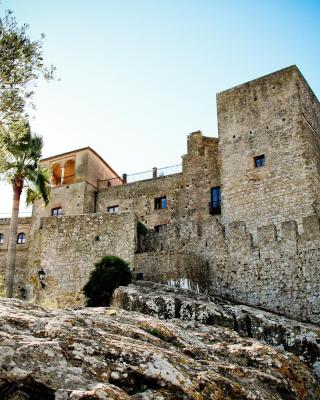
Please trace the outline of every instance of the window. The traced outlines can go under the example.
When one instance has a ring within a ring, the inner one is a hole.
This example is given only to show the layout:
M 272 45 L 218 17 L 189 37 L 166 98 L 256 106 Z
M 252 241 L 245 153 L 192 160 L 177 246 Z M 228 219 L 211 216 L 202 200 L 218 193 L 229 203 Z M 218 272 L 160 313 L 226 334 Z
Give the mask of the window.
M 154 230 L 158 233 L 162 231 L 163 229 L 167 224 L 160 224 L 162 225 L 158 225 L 154 226 Z
M 4 234 L 0 233 L 0 244 L 3 244 L 4 242 Z
M 165 209 L 167 208 L 167 200 L 166 196 L 162 196 L 164 197 L 155 198 L 155 208 L 156 210 Z
M 17 237 L 17 244 L 24 244 L 26 241 L 26 237 L 25 233 L 19 233 Z
M 117 204 L 116 206 L 112 206 L 108 207 L 108 213 L 118 213 L 119 209 L 119 207 Z
M 51 211 L 51 215 L 54 216 L 59 216 L 63 214 L 62 211 L 62 207 L 55 207 L 57 208 L 53 208 Z
M 265 155 L 263 155 L 265 154 L 254 157 L 255 167 L 255 168 L 259 168 L 264 166 L 265 164 Z
M 138 272 L 137 274 L 136 272 L 136 280 L 140 280 L 140 281 L 144 279 L 144 274 L 142 272 Z
M 211 200 L 209 204 L 209 210 L 210 214 L 214 215 L 217 214 L 221 214 L 221 201 L 222 203 L 221 196 L 221 191 L 220 187 L 215 187 L 211 188 Z

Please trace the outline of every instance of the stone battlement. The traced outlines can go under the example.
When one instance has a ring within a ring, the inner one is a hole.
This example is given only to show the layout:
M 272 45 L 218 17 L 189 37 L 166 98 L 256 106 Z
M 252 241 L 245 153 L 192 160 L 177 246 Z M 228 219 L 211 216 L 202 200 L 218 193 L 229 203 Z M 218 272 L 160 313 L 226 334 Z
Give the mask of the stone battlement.
M 51 183 L 53 188 L 49 204 L 44 208 L 39 200 L 34 203 L 30 232 L 26 232 L 25 259 L 21 258 L 18 270 L 26 273 L 24 286 L 30 299 L 67 299 L 71 303 L 77 298 L 97 259 L 107 254 L 117 255 L 129 262 L 134 272 L 142 272 L 146 278 L 160 282 L 183 285 L 304 320 L 320 323 L 320 149 L 320 105 L 314 94 L 296 66 L 292 66 L 227 90 L 217 94 L 218 138 L 204 136 L 201 131 L 192 132 L 187 138 L 187 153 L 182 156 L 182 172 L 159 178 L 154 170 L 153 178 L 126 184 L 126 176 L 117 173 L 95 152 L 89 147 L 50 157 L 41 162 L 52 172 Z M 7 242 L 1 244 L 0 268 L 4 269 Z M 42 268 L 46 274 L 46 287 L 39 286 L 38 271 Z M 8 221 L 0 222 L 0 232 L 7 238 Z

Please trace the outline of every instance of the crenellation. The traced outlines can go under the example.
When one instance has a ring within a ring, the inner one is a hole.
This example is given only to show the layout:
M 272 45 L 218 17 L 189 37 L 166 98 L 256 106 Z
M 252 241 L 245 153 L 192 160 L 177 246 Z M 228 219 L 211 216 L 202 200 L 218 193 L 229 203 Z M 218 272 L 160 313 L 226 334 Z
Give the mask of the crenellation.
M 154 170 L 149 179 L 127 183 L 92 149 L 86 148 L 48 158 L 41 163 L 51 170 L 51 200 L 47 207 L 43 207 L 40 201 L 35 202 L 26 243 L 19 253 L 17 281 L 27 290 L 28 298 L 40 302 L 50 298 L 60 304 L 82 304 L 81 290 L 96 260 L 107 254 L 119 255 L 129 262 L 134 273 L 142 273 L 145 279 L 186 287 L 215 294 L 302 320 L 320 323 L 320 126 L 320 104 L 296 66 L 292 66 L 217 94 L 218 138 L 204 136 L 200 130 L 189 134 L 187 140 L 187 153 L 182 156 L 182 172 L 160 177 Z M 0 245 L 0 269 L 5 269 L 6 243 Z M 37 274 L 42 267 L 46 274 L 45 287 L 41 287 Z M 8 228 L 10 220 L 0 220 L 0 231 Z
M 299 239 L 305 241 L 320 240 L 320 228 L 319 217 L 315 215 L 311 215 L 307 217 L 304 217 L 302 221 L 303 229 L 303 233 L 301 234 Z

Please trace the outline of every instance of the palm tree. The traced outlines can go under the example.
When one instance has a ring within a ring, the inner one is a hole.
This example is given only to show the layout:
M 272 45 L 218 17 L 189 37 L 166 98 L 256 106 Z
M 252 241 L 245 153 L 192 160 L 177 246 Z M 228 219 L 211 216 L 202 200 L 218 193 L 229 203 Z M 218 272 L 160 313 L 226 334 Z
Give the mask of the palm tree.
M 10 227 L 7 260 L 6 281 L 5 279 L 7 297 L 13 297 L 13 290 L 15 270 L 17 233 L 20 199 L 23 188 L 27 188 L 27 203 L 29 204 L 38 198 L 43 198 L 46 205 L 49 200 L 49 174 L 47 170 L 38 166 L 38 162 L 41 156 L 43 141 L 42 137 L 32 133 L 28 121 L 24 120 L 20 120 L 13 123 L 6 127 L 0 127 L 0 175 L 13 186 L 13 201 Z

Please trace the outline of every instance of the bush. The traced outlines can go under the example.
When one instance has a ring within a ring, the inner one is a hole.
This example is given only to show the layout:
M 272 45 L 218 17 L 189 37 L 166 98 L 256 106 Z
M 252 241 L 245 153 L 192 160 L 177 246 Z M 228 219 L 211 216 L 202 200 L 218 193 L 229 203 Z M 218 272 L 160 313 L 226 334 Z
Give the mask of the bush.
M 137 231 L 138 235 L 146 235 L 148 233 L 148 229 L 147 228 L 142 222 L 138 221 L 137 226 Z
M 86 305 L 92 307 L 109 306 L 112 295 L 115 289 L 120 286 L 127 286 L 131 281 L 131 272 L 126 262 L 120 258 L 115 256 L 105 256 L 100 261 L 95 264 L 95 268 L 91 273 L 88 281 L 84 287 L 84 293 L 86 297 Z

